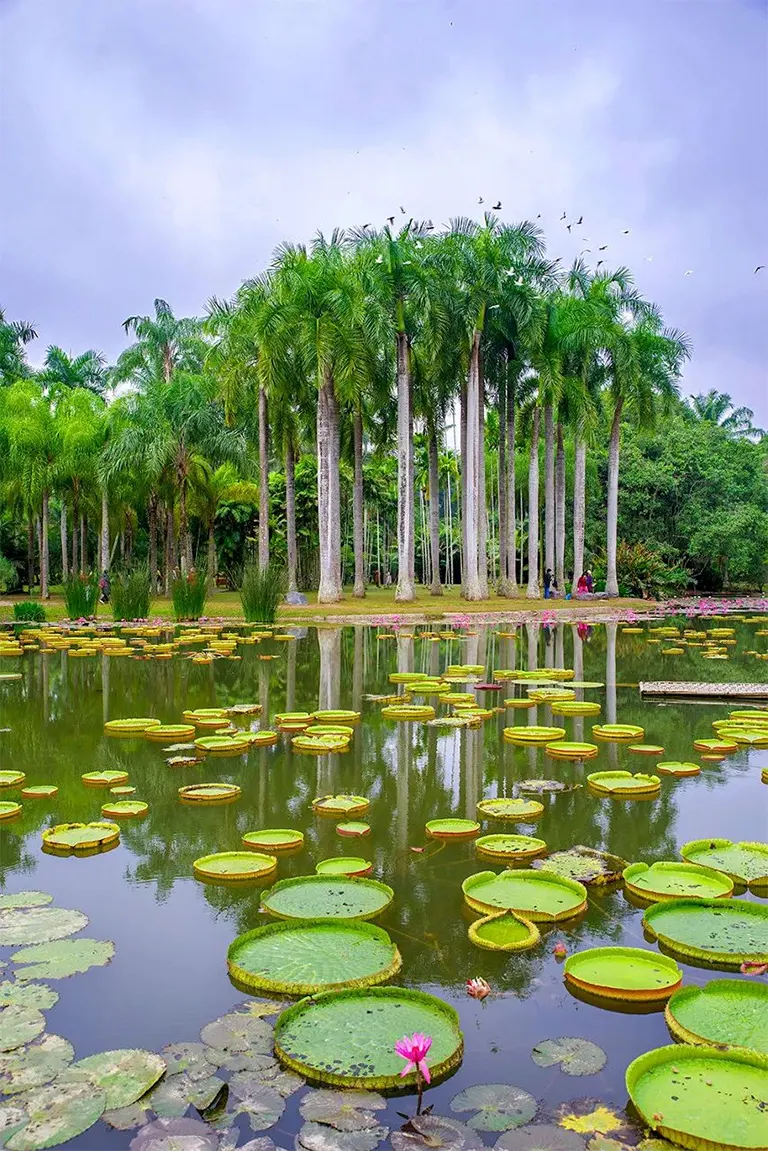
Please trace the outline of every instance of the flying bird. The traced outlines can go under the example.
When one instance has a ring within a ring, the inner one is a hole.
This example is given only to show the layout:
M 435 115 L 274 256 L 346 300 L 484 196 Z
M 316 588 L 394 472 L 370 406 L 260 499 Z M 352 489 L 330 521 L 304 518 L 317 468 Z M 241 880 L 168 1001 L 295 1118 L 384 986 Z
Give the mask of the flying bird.
M 653 256 L 650 256 L 645 258 L 646 262 L 652 262 L 653 260 Z
M 426 230 L 429 231 L 434 230 L 434 225 L 430 220 L 429 222 L 426 226 Z
M 565 211 L 562 216 L 560 218 L 561 221 L 565 219 L 566 219 L 567 214 Z
M 536 218 L 539 219 L 541 218 L 541 214 L 537 214 Z
M 584 248 L 580 254 L 581 255 L 582 254 L 591 253 L 591 249 L 587 248 L 585 250 Z
M 493 210 L 497 211 L 501 210 L 502 206 L 502 202 L 500 200 L 495 204 L 493 206 Z
M 757 274 L 760 270 L 764 270 L 766 266 L 764 265 L 758 265 L 754 270 L 753 274 Z
M 630 234 L 630 230 L 628 229 L 626 229 L 622 231 L 622 234 L 626 235 Z
M 688 270 L 683 274 L 687 277 L 692 275 L 693 274 L 693 270 Z
M 597 267 L 599 268 L 604 262 L 601 258 L 597 263 L 596 266 Z
M 401 204 L 400 206 L 400 210 L 401 214 L 405 214 L 405 209 Z
M 580 225 L 583 223 L 583 216 L 584 215 L 580 216 L 577 222 L 576 221 L 578 227 Z
M 370 226 L 370 222 L 366 223 L 365 222 L 362 226 L 362 229 L 365 230 L 369 228 Z
M 484 203 L 484 198 L 481 196 L 479 196 L 478 199 L 478 204 L 480 204 Z
M 607 249 L 608 245 L 606 244 L 607 245 L 600 246 L 598 250 L 601 251 L 603 251 Z
M 567 224 L 566 227 L 570 234 L 571 230 L 572 224 Z
M 389 216 L 388 218 L 387 216 L 388 223 L 392 226 L 394 225 L 394 221 L 395 217 L 393 216 Z

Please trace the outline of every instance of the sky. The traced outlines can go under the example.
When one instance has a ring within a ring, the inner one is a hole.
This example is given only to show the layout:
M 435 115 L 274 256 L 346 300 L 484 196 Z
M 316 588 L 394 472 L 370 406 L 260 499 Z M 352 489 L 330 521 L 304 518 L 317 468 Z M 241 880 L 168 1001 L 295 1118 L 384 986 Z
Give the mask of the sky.
M 260 272 L 281 240 L 309 241 L 319 229 L 383 222 L 392 213 L 446 222 L 501 200 L 504 220 L 535 219 L 545 230 L 549 255 L 568 263 L 585 248 L 584 260 L 631 267 L 639 290 L 660 305 L 667 323 L 688 333 L 695 349 L 681 386 L 685 394 L 717 389 L 755 410 L 757 424 L 768 425 L 768 0 L 386 0 L 0 0 L 0 303 L 8 317 L 33 321 L 39 335 L 29 357 L 39 363 L 50 343 L 76 354 L 93 346 L 113 361 L 125 345 L 122 320 L 149 311 L 159 295 L 180 315 L 202 314 L 210 296 L 231 296 L 243 280 Z

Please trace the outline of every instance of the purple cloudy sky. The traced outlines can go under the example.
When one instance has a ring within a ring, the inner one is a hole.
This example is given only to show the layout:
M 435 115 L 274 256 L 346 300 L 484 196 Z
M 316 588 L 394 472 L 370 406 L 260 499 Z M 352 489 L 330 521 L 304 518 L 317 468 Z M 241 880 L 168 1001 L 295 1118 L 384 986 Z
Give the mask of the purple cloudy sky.
M 768 270 L 753 276 L 754 265 L 768 262 L 768 0 L 268 0 L 0 0 L 1 302 L 9 316 L 34 320 L 40 334 L 33 361 L 53 342 L 77 353 L 93 345 L 113 359 L 124 344 L 120 324 L 127 315 L 150 311 L 153 297 L 164 296 L 179 314 L 201 313 L 210 295 L 230 295 L 243 279 L 260 271 L 278 241 L 309 239 L 318 228 L 382 221 L 402 203 L 410 215 L 443 221 L 501 197 L 506 219 L 542 216 L 551 253 L 569 261 L 582 247 L 633 268 L 640 290 L 660 303 L 668 323 L 688 331 L 696 349 L 683 384 L 686 393 L 717 388 L 755 409 L 758 424 L 768 425 Z M 569 236 L 558 220 L 563 211 L 585 222 Z

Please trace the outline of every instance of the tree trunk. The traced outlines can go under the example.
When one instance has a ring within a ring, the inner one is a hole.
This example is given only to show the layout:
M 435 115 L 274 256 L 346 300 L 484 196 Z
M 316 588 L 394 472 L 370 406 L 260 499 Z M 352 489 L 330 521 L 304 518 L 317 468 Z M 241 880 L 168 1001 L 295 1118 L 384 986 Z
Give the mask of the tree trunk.
M 214 522 L 212 519 L 208 528 L 207 551 L 207 581 L 209 590 L 214 592 L 216 585 L 217 556 L 214 527 Z
M 27 579 L 29 594 L 32 594 L 34 583 L 34 571 L 35 567 L 34 560 L 34 525 L 33 518 L 30 516 L 27 523 Z
M 607 514 L 607 560 L 606 593 L 610 596 L 618 596 L 617 559 L 618 503 L 620 434 L 623 400 L 617 400 L 611 430 L 608 469 Z
M 554 445 L 554 420 L 553 407 L 551 403 L 547 403 L 544 408 L 545 436 L 545 501 L 544 518 L 545 522 L 544 531 L 544 567 L 553 571 L 555 566 L 555 488 Z
M 405 602 L 415 600 L 415 529 L 413 443 L 412 388 L 410 368 L 410 354 L 407 335 L 403 332 L 397 332 L 397 443 L 398 465 L 398 576 L 395 597 L 396 601 Z
M 466 388 L 466 443 L 462 471 L 466 496 L 466 501 L 463 508 L 463 537 L 466 544 L 463 565 L 463 593 L 466 600 L 475 601 L 483 598 L 479 564 L 479 520 L 486 510 L 478 506 L 481 491 L 480 476 L 479 430 L 481 417 L 479 348 L 481 332 L 474 330 Z
M 507 507 L 506 523 L 507 531 L 507 595 L 511 597 L 518 595 L 518 588 L 516 568 L 516 545 L 515 462 L 516 436 L 515 387 L 507 385 L 506 408 L 506 441 L 507 483 L 505 495 Z M 520 575 L 522 581 L 522 568 Z
M 572 589 L 572 594 L 576 594 L 579 579 L 584 570 L 585 501 L 586 501 L 585 485 L 586 459 L 586 442 L 579 437 L 576 442 L 574 469 L 573 532 L 574 562 Z
M 60 531 L 61 545 L 62 567 L 62 580 L 66 581 L 68 577 L 69 569 L 67 519 L 67 511 L 65 502 L 62 497 L 60 516 Z
M 102 489 L 101 504 L 101 524 L 100 547 L 101 558 L 100 561 L 100 571 L 108 571 L 110 564 L 109 518 L 108 497 L 106 487 Z
M 49 598 L 49 492 L 45 490 L 42 496 L 41 527 L 41 597 L 45 599 Z
M 191 539 L 189 535 L 187 504 L 187 493 L 185 484 L 182 482 L 179 486 L 179 531 L 180 545 L 182 552 L 181 574 L 188 577 L 192 567 L 192 558 Z
M 353 441 L 354 463 L 353 494 L 353 540 L 354 562 L 354 596 L 362 599 L 365 595 L 364 528 L 363 450 L 363 426 L 361 409 L 359 403 L 355 407 L 353 419 Z
M 82 511 L 80 517 L 80 573 L 84 575 L 87 571 L 88 562 L 87 535 L 87 518 Z
M 148 505 L 148 533 L 149 537 L 148 544 L 150 586 L 152 595 L 157 593 L 157 573 L 158 567 L 157 544 L 157 507 L 158 501 L 155 492 L 150 494 Z
M 429 526 L 431 565 L 432 571 L 431 575 L 430 594 L 434 596 L 442 595 L 442 587 L 440 571 L 440 518 L 439 503 L 440 499 L 439 484 L 439 445 L 437 432 L 435 426 L 430 423 L 428 430 L 428 464 L 429 486 Z
M 76 497 L 73 504 L 72 538 L 71 567 L 71 575 L 76 576 L 79 570 L 78 543 L 79 503 Z
M 259 520 L 258 557 L 259 569 L 263 571 L 269 565 L 269 438 L 267 397 L 264 387 L 259 387 Z
M 318 504 L 320 551 L 320 579 L 318 593 L 318 603 L 339 602 L 342 597 L 340 551 L 339 418 L 339 411 L 332 372 L 326 371 L 319 393 L 317 422 L 318 462 Z
M 539 459 L 539 437 L 540 411 L 538 407 L 534 409 L 529 461 L 529 517 L 528 540 L 528 575 L 527 598 L 539 598 Z
M 500 595 L 508 595 L 507 563 L 508 557 L 508 514 L 507 499 L 508 477 L 506 430 L 507 388 L 506 378 L 503 373 L 499 381 L 498 396 L 498 508 L 498 523 L 499 527 L 498 538 L 499 574 L 498 590 Z
M 295 492 L 295 460 L 293 446 L 289 445 L 285 452 L 286 525 L 288 594 L 298 592 L 297 581 L 297 550 L 296 527 Z
M 555 492 L 555 572 L 558 588 L 561 594 L 565 594 L 564 589 L 565 573 L 564 569 L 565 559 L 565 510 L 566 488 L 566 466 L 562 423 L 558 420 L 556 428 Z
M 171 584 L 175 563 L 173 536 L 174 527 L 173 520 L 173 510 L 171 506 L 166 507 L 165 522 L 165 594 L 168 595 L 171 589 Z
M 467 485 L 467 439 L 468 397 L 466 380 L 462 380 L 460 391 L 460 467 L 459 504 L 458 511 L 459 515 L 460 553 L 460 584 L 462 597 L 465 593 L 467 541 L 466 531 Z
M 486 489 L 485 421 L 485 404 L 482 355 L 478 341 L 477 363 L 478 391 L 477 459 L 478 463 L 478 576 L 481 599 L 487 599 L 489 595 L 488 576 L 488 515 Z

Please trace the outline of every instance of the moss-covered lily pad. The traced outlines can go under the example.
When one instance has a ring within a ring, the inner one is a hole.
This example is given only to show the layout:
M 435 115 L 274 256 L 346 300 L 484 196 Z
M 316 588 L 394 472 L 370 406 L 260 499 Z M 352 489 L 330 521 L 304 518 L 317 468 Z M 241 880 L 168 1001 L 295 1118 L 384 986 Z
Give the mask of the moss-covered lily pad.
M 86 971 L 95 966 L 104 966 L 113 958 L 115 948 L 112 942 L 81 938 L 74 940 L 62 940 L 28 947 L 14 953 L 12 957 L 14 963 L 22 965 L 15 972 L 16 981 L 63 978 Z
M 305 1094 L 299 1105 L 300 1113 L 305 1120 L 326 1125 L 345 1132 L 366 1130 L 375 1127 L 378 1121 L 374 1112 L 386 1109 L 386 1100 L 379 1094 L 372 1091 L 316 1089 Z
M 483 818 L 490 818 L 514 821 L 528 821 L 540 817 L 544 812 L 544 805 L 536 800 L 503 797 L 503 798 L 481 800 L 477 805 L 477 814 Z
M 455 818 L 441 818 L 428 821 L 426 825 L 426 833 L 429 837 L 442 840 L 469 839 L 478 835 L 480 830 L 480 824 L 472 820 Z
M 576 1037 L 564 1037 L 555 1039 L 541 1041 L 532 1049 L 531 1056 L 536 1065 L 544 1068 L 558 1065 L 563 1073 L 572 1076 L 583 1076 L 597 1073 L 606 1065 L 607 1057 L 604 1050 L 589 1040 Z
M 535 837 L 522 835 L 500 833 L 496 834 L 483 836 L 477 839 L 475 846 L 477 854 L 485 858 L 498 860 L 503 862 L 512 861 L 523 862 L 528 861 L 546 852 L 546 841 Z
M 759 1056 L 739 1051 L 722 1051 L 707 1047 L 673 1045 L 649 1051 L 632 1062 L 626 1070 L 626 1086 L 635 1108 L 650 1127 L 677 1144 L 689 1147 L 706 1147 L 708 1151 L 721 1149 L 759 1151 L 765 1148 L 768 1119 L 768 1071 Z
M 292 829 L 264 829 L 246 833 L 242 838 L 243 845 L 247 848 L 272 854 L 279 852 L 299 850 L 304 844 L 304 834 L 300 831 Z
M 35 1008 L 16 1005 L 10 1005 L 0 1010 L 0 1051 L 5 1052 L 11 1051 L 30 1042 L 45 1030 L 45 1018 L 41 1012 Z
M 487 914 L 497 910 L 509 910 L 514 911 L 533 921 L 554 922 L 571 918 L 586 909 L 587 897 L 586 889 L 578 882 L 553 874 L 531 870 L 507 870 L 499 874 L 489 871 L 477 873 L 464 880 L 462 887 L 466 903 L 473 909 Z
M 672 901 L 656 903 L 646 911 L 643 920 L 644 928 L 670 950 L 686 958 L 726 967 L 738 967 L 742 962 L 768 963 L 768 909 L 765 905 L 737 899 L 723 900 L 681 899 Z
M 265 878 L 273 874 L 277 867 L 277 859 L 273 856 L 253 851 L 216 852 L 193 861 L 193 870 L 199 878 L 222 882 L 235 882 Z
M 626 771 L 602 771 L 589 774 L 586 779 L 590 787 L 598 794 L 608 794 L 621 797 L 628 797 L 654 795 L 660 791 L 661 782 L 658 776 L 641 773 L 633 773 Z
M 395 893 L 390 887 L 374 879 L 347 877 L 330 877 L 315 875 L 281 880 L 262 896 L 262 905 L 271 914 L 284 919 L 329 918 L 356 919 L 364 920 L 373 918 L 383 912 L 392 902 Z
M 46 907 L 12 908 L 0 910 L 0 946 L 18 946 L 27 944 L 40 943 L 63 938 L 82 930 L 88 923 L 87 917 L 81 911 Z
M 0 1007 L 16 1004 L 20 1006 L 31 1007 L 44 1011 L 53 1007 L 59 998 L 58 992 L 45 984 L 29 983 L 18 983 L 7 981 L 0 983 Z
M 559 794 L 574 790 L 579 785 L 551 779 L 525 779 L 517 783 L 517 790 L 524 794 Z
M 413 1070 L 401 1078 L 404 1062 L 395 1050 L 395 1043 L 405 1035 L 418 1032 L 431 1036 L 432 1042 L 427 1061 L 433 1083 L 460 1064 L 463 1051 L 463 1041 L 456 1012 L 446 1003 L 436 997 L 411 989 L 378 987 L 362 990 L 327 992 L 299 1002 L 282 1013 L 275 1026 L 275 1052 L 284 1065 L 310 1079 L 331 1085 L 381 1089 L 415 1085 L 417 1075 Z
M 533 1096 L 521 1088 L 510 1084 L 481 1084 L 466 1088 L 451 1100 L 451 1109 L 459 1113 L 471 1111 L 476 1112 L 468 1121 L 468 1126 L 475 1130 L 495 1132 L 505 1131 L 525 1125 L 536 1115 L 537 1103 Z
M 627 890 L 643 900 L 654 901 L 699 897 L 712 899 L 729 897 L 733 891 L 733 881 L 728 877 L 710 868 L 688 863 L 679 863 L 675 861 L 660 861 L 650 865 L 640 862 L 629 865 L 622 873 Z
M 677 1040 L 686 1043 L 733 1047 L 759 1052 L 768 1058 L 768 986 L 762 983 L 732 979 L 714 979 L 703 987 L 691 986 L 680 988 L 667 1003 L 665 1014 L 668 1027 Z
M 155 1053 L 139 1049 L 120 1049 L 100 1053 L 83 1059 L 72 1065 L 64 1078 L 68 1083 L 84 1079 L 106 1094 L 105 1106 L 111 1110 L 129 1106 L 146 1093 L 162 1076 L 166 1070 L 165 1060 Z
M 576 1133 L 552 1124 L 536 1124 L 507 1132 L 501 1136 L 494 1146 L 499 1151 L 584 1151 L 585 1147 L 584 1139 Z
M 96 821 L 88 824 L 78 823 L 61 824 L 42 832 L 42 837 L 44 849 L 54 854 L 64 855 L 75 854 L 91 854 L 106 850 L 119 843 L 120 831 L 118 824 L 107 821 Z
M 54 1079 L 69 1066 L 74 1057 L 74 1049 L 66 1039 L 56 1035 L 43 1033 L 31 1043 L 0 1056 L 0 1092 L 6 1095 L 16 1094 L 44 1085 Z
M 340 875 L 361 877 L 369 875 L 372 870 L 372 863 L 360 857 L 334 857 L 317 862 L 316 869 L 316 874 L 327 876 Z
M 0 909 L 15 908 L 24 908 L 41 907 L 50 904 L 53 900 L 53 896 L 45 892 L 33 891 L 24 891 L 15 893 L 6 893 L 0 896 Z
M 468 930 L 468 936 L 471 942 L 486 950 L 511 952 L 526 950 L 536 945 L 540 940 L 540 933 L 535 923 L 510 911 L 502 911 L 482 918 L 471 924 Z
M 627 865 L 626 861 L 617 856 L 581 845 L 577 845 L 565 851 L 551 853 L 546 859 L 535 862 L 535 868 L 572 879 L 584 884 L 598 886 L 620 882 L 623 870 Z
M 227 957 L 229 972 L 237 984 L 252 991 L 302 995 L 333 989 L 370 986 L 386 981 L 400 970 L 401 960 L 398 950 L 385 931 L 368 923 L 344 920 L 337 922 L 322 919 L 297 922 L 288 921 L 268 924 L 241 935 L 230 946 Z
M 666 999 L 682 983 L 682 972 L 674 959 L 652 951 L 639 948 L 605 946 L 584 950 L 568 957 L 563 965 L 566 982 L 597 997 L 626 1001 L 658 1002 Z
M 689 862 L 698 864 L 720 871 L 729 876 L 738 883 L 745 884 L 756 890 L 768 887 L 768 844 L 756 842 L 744 842 L 736 843 L 726 839 L 693 840 L 683 845 L 680 851 L 682 857 Z
M 8 1151 L 40 1151 L 45 1148 L 53 1147 L 75 1138 L 91 1127 L 101 1116 L 105 1108 L 105 1093 L 89 1083 L 81 1082 L 57 1083 L 35 1089 L 25 1094 L 23 1100 L 28 1122 L 5 1142 Z

